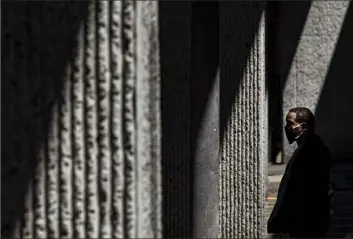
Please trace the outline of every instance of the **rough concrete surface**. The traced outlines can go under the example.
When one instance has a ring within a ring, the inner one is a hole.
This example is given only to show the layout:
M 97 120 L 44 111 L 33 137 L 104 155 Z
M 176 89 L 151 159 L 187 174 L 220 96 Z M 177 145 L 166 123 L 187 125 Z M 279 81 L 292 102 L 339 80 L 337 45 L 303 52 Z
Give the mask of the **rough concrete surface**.
M 158 14 L 156 1 L 99 1 L 74 3 L 34 3 L 20 2 L 3 4 L 7 15 L 4 23 L 6 68 L 2 81 L 8 93 L 3 103 L 7 105 L 3 123 L 8 127 L 2 152 L 2 236 L 28 238 L 122 238 L 161 237 L 160 126 L 159 91 Z M 47 109 L 50 113 L 47 118 L 42 118 Z M 14 194 L 21 187 L 25 188 L 20 194 Z M 68 41 L 74 42 L 70 53 Z M 22 214 L 22 198 L 26 197 Z M 72 34 L 65 38 L 67 30 Z M 17 110 L 12 114 L 11 107 Z M 44 136 L 38 134 L 41 129 Z
M 298 106 L 304 106 L 310 108 L 317 117 L 317 131 L 322 136 L 324 141 L 337 157 L 348 157 L 353 155 L 347 144 L 350 137 L 348 132 L 352 133 L 352 127 L 346 128 L 346 133 L 339 127 L 334 127 L 330 130 L 333 124 L 337 125 L 338 121 L 332 118 L 338 115 L 345 115 L 341 120 L 345 122 L 349 119 L 353 119 L 353 116 L 347 105 L 351 98 L 348 89 L 352 90 L 352 84 L 350 84 L 349 76 L 346 72 L 345 67 L 350 61 L 347 57 L 344 59 L 336 59 L 337 49 L 339 46 L 343 25 L 350 1 L 312 1 L 305 20 L 303 27 L 288 74 L 281 72 L 282 77 L 287 76 L 284 80 L 283 105 L 283 118 L 286 115 L 289 109 Z M 280 10 L 280 14 L 278 34 L 278 69 L 283 69 L 282 63 L 286 62 L 287 54 L 285 49 L 289 47 L 290 41 L 293 41 L 293 36 L 290 32 L 300 23 L 296 21 L 294 16 L 297 12 L 295 8 L 306 3 L 297 3 L 295 4 L 282 2 Z M 294 150 L 294 145 L 289 145 L 284 137 L 284 160 L 288 161 L 290 156 Z M 332 79 L 331 73 L 333 64 L 337 64 L 337 60 L 344 69 Z M 328 91 L 332 92 L 330 98 L 326 100 L 327 96 L 322 93 Z M 347 91 L 335 90 L 337 84 Z M 327 85 L 331 81 L 337 82 L 333 84 Z M 348 81 L 343 84 L 342 81 Z
M 220 2 L 220 67 L 221 127 L 223 127 L 221 137 L 220 178 L 220 238 L 263 238 L 265 225 L 264 215 L 265 203 L 265 185 L 267 161 L 267 99 L 265 81 L 265 63 L 264 59 L 265 49 L 265 31 L 263 6 L 262 2 L 238 2 Z
M 195 155 L 191 156 L 190 149 L 193 116 L 191 106 L 190 53 L 192 33 L 188 25 L 192 17 L 190 5 L 180 6 L 179 11 L 185 11 L 185 18 L 174 15 L 164 27 L 174 30 L 172 23 L 179 22 L 186 31 L 176 30 L 183 33 L 178 49 L 169 44 L 166 58 L 171 58 L 162 77 L 168 77 L 172 99 L 180 102 L 170 104 L 162 103 L 163 108 L 177 108 L 181 112 L 164 131 L 171 137 L 181 130 L 181 134 L 169 141 L 170 159 L 164 159 L 169 168 L 163 176 L 163 180 L 172 179 L 165 187 L 172 187 L 162 205 L 161 158 L 160 86 L 159 49 L 158 1 L 114 1 L 78 2 L 67 3 L 27 2 L 3 3 L 2 42 L 3 46 L 2 99 L 2 237 L 22 238 L 150 238 L 162 236 L 162 206 L 166 217 L 175 217 L 167 224 L 171 235 L 190 236 L 191 226 L 199 222 L 197 229 L 203 237 L 216 235 L 228 238 L 262 238 L 265 234 L 265 197 L 267 174 L 267 97 L 265 81 L 265 33 L 264 2 L 219 2 L 219 78 L 212 75 L 217 83 L 211 85 L 210 101 L 205 107 L 205 121 L 200 121 L 199 139 L 195 143 Z M 320 112 L 318 100 L 326 75 L 331 75 L 328 69 L 349 1 L 313 1 L 285 86 L 283 111 L 300 103 Z M 333 151 L 349 156 L 350 131 L 341 127 L 338 132 L 344 134 L 346 142 L 336 140 L 337 136 L 325 128 L 330 122 L 318 125 L 322 133 L 329 132 L 323 137 Z M 291 34 L 286 34 L 295 23 L 282 18 L 278 42 L 283 49 Z M 282 17 L 297 14 L 292 8 L 283 8 Z M 279 51 L 279 59 L 286 58 L 286 51 Z M 204 219 L 209 231 L 202 228 Z M 211 116 L 219 110 L 219 118 Z M 344 121 L 348 125 L 351 114 Z M 190 211 L 195 218 L 189 219 Z M 185 64 L 180 64 L 179 55 Z M 349 149 L 345 152 L 340 145 Z

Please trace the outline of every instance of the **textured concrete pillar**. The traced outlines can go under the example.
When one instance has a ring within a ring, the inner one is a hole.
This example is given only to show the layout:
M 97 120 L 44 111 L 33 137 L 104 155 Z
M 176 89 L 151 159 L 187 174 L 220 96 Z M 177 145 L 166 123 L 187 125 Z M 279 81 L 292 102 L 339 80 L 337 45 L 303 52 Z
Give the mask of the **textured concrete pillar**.
M 279 11 L 280 12 L 279 25 L 277 30 L 278 68 L 281 72 L 284 68 L 284 64 L 289 60 L 292 62 L 288 73 L 280 75 L 287 75 L 287 79 L 282 79 L 285 83 L 283 93 L 283 118 L 287 114 L 289 109 L 298 106 L 303 106 L 308 107 L 315 113 L 320 102 L 324 86 L 329 84 L 330 88 L 325 90 L 331 92 L 330 99 L 325 100 L 326 106 L 321 106 L 320 119 L 317 120 L 318 132 L 323 138 L 325 142 L 334 152 L 341 153 L 347 157 L 352 155 L 351 147 L 346 143 L 349 139 L 351 134 L 346 134 L 348 128 L 332 127 L 335 129 L 330 130 L 331 126 L 330 122 L 334 122 L 339 124 L 344 123 L 340 120 L 335 120 L 337 115 L 347 115 L 347 124 L 352 118 L 348 101 L 343 98 L 349 98 L 350 83 L 341 82 L 332 84 L 331 82 L 337 82 L 337 79 L 330 80 L 331 76 L 329 73 L 331 65 L 341 60 L 341 66 L 347 64 L 348 58 L 333 61 L 336 45 L 338 41 L 349 4 L 349 1 L 312 1 L 299 39 L 293 59 L 287 59 L 287 49 L 293 35 L 287 33 L 292 29 L 296 28 L 299 23 L 294 20 L 297 11 L 293 11 L 294 7 L 300 7 L 303 3 L 281 3 Z M 289 145 L 284 137 L 284 160 L 288 161 L 296 146 L 295 144 Z M 348 79 L 346 74 L 336 74 L 335 78 Z M 341 97 L 336 96 L 339 90 Z M 348 71 L 346 67 L 342 72 Z
M 154 1 L 96 1 L 89 3 L 24 3 L 7 3 L 7 13 L 5 41 L 9 47 L 6 51 L 7 71 L 3 80 L 8 94 L 4 103 L 8 105 L 6 113 L 6 127 L 10 128 L 5 136 L 6 148 L 2 150 L 3 176 L 2 185 L 6 185 L 2 194 L 2 234 L 12 238 L 11 234 L 23 238 L 146 238 L 161 237 L 160 133 L 159 86 L 158 3 Z M 25 184 L 24 193 L 14 194 L 18 187 Z M 23 207 L 21 197 L 25 197 L 24 213 L 15 210 Z
M 220 76 L 221 137 L 220 182 L 220 237 L 225 238 L 263 238 L 265 222 L 264 217 L 265 189 L 265 182 L 267 162 L 267 99 L 265 81 L 265 55 L 264 6 L 262 2 L 220 2 L 220 55 L 221 59 Z

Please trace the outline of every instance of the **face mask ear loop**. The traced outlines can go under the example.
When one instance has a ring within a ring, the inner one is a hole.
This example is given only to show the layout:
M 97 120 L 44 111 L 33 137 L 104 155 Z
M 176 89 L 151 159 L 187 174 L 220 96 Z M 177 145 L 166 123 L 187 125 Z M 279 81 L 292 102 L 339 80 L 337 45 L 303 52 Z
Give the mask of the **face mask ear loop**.
M 297 136 L 296 135 L 295 140 L 299 139 L 301 136 L 302 134 L 303 136 L 303 133 L 307 131 L 307 129 L 303 129 L 301 133 Z M 298 127 L 303 125 L 303 123 L 300 123 L 300 124 L 292 128 L 293 129 L 298 128 Z
M 301 122 L 299 125 L 292 127 L 292 131 L 293 130 L 303 125 L 302 124 Z

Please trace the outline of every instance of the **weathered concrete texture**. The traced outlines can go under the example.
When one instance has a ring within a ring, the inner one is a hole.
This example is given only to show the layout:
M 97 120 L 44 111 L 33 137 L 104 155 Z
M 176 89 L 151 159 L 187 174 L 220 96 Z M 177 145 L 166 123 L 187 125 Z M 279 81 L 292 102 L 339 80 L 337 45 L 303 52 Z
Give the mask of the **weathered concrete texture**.
M 352 138 L 353 132 L 353 112 L 352 108 L 353 102 L 353 96 L 352 92 L 353 88 L 353 80 L 349 80 L 353 78 L 353 56 L 352 51 L 347 50 L 353 41 L 353 33 L 351 30 L 353 27 L 353 5 L 351 1 L 342 24 L 340 34 L 335 47 L 335 51 L 330 62 L 330 67 L 326 77 L 324 88 L 321 93 L 319 103 L 316 108 L 317 130 L 336 158 L 353 159 L 353 142 Z
M 220 96 L 221 118 L 222 136 L 220 167 L 220 238 L 263 238 L 265 226 L 264 214 L 265 204 L 265 181 L 267 162 L 267 99 L 265 81 L 264 62 L 265 46 L 264 14 L 264 6 L 262 2 L 220 2 L 220 38 L 221 56 L 220 75 L 221 92 Z
M 321 95 L 330 67 L 335 51 L 336 44 L 339 38 L 346 12 L 350 3 L 347 1 L 312 1 L 296 50 L 293 60 L 286 79 L 281 79 L 286 82 L 284 86 L 283 97 L 283 118 L 291 107 L 302 106 L 309 107 L 314 113 L 320 101 Z M 284 68 L 281 64 L 286 62 L 286 53 L 285 49 L 288 42 L 292 41 L 291 36 L 292 35 L 287 33 L 299 23 L 289 20 L 296 18 L 292 15 L 298 14 L 293 9 L 293 4 L 286 4 L 285 2 L 280 4 L 280 11 L 278 35 L 278 69 Z M 295 145 L 289 145 L 284 137 L 284 159 L 286 162 L 294 151 Z M 335 134 L 325 135 L 324 140 L 332 150 L 340 148 L 330 139 L 337 138 Z M 332 127 L 321 123 L 318 119 L 319 133 L 325 134 L 325 127 Z M 334 108 L 343 108 L 347 111 L 343 104 L 336 104 Z M 325 108 L 331 108 L 333 105 L 326 105 Z M 301 5 L 298 1 L 297 6 Z M 338 130 L 336 126 L 334 130 Z M 340 77 L 347 77 L 343 75 Z
M 22 184 L 26 184 L 25 213 L 17 218 L 2 217 L 2 233 L 4 237 L 4 225 L 12 220 L 18 222 L 13 234 L 23 238 L 148 238 L 161 237 L 160 129 L 159 89 L 158 12 L 158 3 L 154 1 L 99 1 L 83 4 L 76 8 L 63 4 L 55 5 L 48 3 L 30 5 L 28 10 L 21 16 L 22 22 L 17 21 L 15 14 L 5 23 L 11 25 L 5 29 L 17 28 L 29 29 L 20 40 L 22 45 L 33 44 L 25 39 L 29 38 L 45 48 L 26 48 L 25 57 L 25 69 L 14 64 L 7 72 L 6 76 L 20 87 L 24 92 L 12 88 L 13 94 L 26 94 L 28 102 L 36 103 L 37 116 L 19 107 L 18 112 L 25 112 L 24 118 L 21 114 L 14 115 L 20 120 L 18 125 L 13 124 L 11 131 L 19 137 L 32 137 L 27 133 L 37 128 L 46 131 L 35 157 L 36 163 L 31 164 L 26 161 L 29 156 L 30 141 L 38 139 L 30 138 L 16 149 L 20 155 L 16 159 L 23 161 L 14 167 L 20 171 L 34 166 L 37 170 Z M 81 19 L 81 27 L 72 30 L 70 21 L 65 22 L 67 28 L 58 28 L 51 26 L 50 33 L 53 41 L 41 39 L 39 35 L 33 38 L 29 34 L 41 32 L 41 21 L 49 20 L 53 18 L 64 19 L 69 15 L 73 23 L 78 18 L 81 12 L 88 12 L 88 16 Z M 55 59 L 56 55 L 42 53 L 49 48 L 53 53 L 59 48 L 65 58 L 65 67 L 61 85 L 49 79 L 57 76 L 55 72 L 59 59 Z M 76 31 L 75 52 L 64 56 L 67 46 L 64 42 L 55 46 L 55 38 L 60 38 L 66 30 Z M 48 100 L 44 96 L 39 101 L 35 99 L 37 92 L 55 91 L 60 90 L 58 97 L 49 106 L 44 103 Z M 45 123 L 40 120 L 46 107 L 51 107 L 50 125 L 45 130 Z M 2 216 L 10 213 L 11 207 L 23 208 L 21 204 L 11 206 L 2 208 Z M 10 29 L 8 41 L 10 45 L 17 44 L 18 36 L 12 36 Z M 23 77 L 34 81 L 19 80 L 17 71 L 23 71 Z M 3 102 L 12 107 L 16 107 L 16 101 Z M 7 147 L 5 157 L 14 153 L 9 151 L 14 149 Z M 9 48 L 9 54 L 16 58 L 16 52 Z M 15 180 L 6 175 L 6 185 L 12 185 L 7 180 Z M 1 172 L 12 169 L 5 165 Z M 21 119 L 30 125 L 21 126 Z M 7 198 L 17 203 L 19 198 Z M 57 89 L 53 89 L 52 82 L 56 84 Z M 32 90 L 35 83 L 37 90 Z M 16 132 L 14 127 L 21 127 Z M 17 177 L 25 177 L 24 173 Z M 28 110 L 34 109 L 29 105 Z

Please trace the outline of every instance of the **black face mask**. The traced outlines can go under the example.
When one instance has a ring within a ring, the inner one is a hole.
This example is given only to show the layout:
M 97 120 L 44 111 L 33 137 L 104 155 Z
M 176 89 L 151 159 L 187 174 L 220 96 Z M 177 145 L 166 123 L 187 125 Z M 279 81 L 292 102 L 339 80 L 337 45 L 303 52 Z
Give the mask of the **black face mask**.
M 302 134 L 303 134 L 304 130 L 300 131 L 298 130 L 299 126 L 302 126 L 302 124 L 295 126 L 285 126 L 284 128 L 288 142 L 291 144 L 298 139 L 299 139 Z

